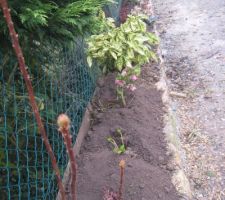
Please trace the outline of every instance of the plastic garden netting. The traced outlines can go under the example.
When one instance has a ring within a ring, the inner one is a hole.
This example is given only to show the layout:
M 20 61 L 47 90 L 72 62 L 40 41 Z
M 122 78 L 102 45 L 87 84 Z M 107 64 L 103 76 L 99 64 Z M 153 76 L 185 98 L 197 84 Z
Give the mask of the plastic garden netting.
M 18 69 L 16 59 L 14 55 L 5 55 L 0 52 L 0 93 L 1 97 L 0 104 L 0 200 L 29 199 L 33 199 L 37 200 L 44 199 L 54 200 L 57 194 L 57 187 L 50 160 L 42 141 L 41 137 L 37 132 L 37 125 L 29 104 L 27 91 L 22 77 Z M 73 141 L 74 143 L 87 105 L 92 97 L 95 87 L 95 83 L 98 76 L 98 68 L 94 67 L 90 69 L 87 65 L 85 53 L 85 43 L 83 38 L 77 38 L 75 44 L 70 47 L 58 49 L 47 49 L 46 53 L 40 56 L 38 65 L 29 65 L 29 71 L 34 89 L 35 95 L 48 136 L 59 165 L 62 176 L 68 163 L 68 160 L 63 142 L 57 130 L 56 121 L 58 114 L 66 112 L 70 116 L 72 123 L 71 131 L 73 135 Z M 119 0 L 118 4 L 105 8 L 108 15 L 118 19 L 121 2 Z

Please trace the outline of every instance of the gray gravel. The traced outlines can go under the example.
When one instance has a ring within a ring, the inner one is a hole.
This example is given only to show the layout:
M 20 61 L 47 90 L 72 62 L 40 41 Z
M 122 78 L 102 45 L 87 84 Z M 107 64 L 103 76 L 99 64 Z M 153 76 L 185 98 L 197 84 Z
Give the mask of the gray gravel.
M 169 86 L 172 91 L 181 92 L 187 95 L 187 98 L 174 98 L 174 109 L 180 118 L 181 139 L 185 150 L 186 150 L 185 169 L 191 183 L 194 197 L 192 198 L 205 200 L 212 199 L 225 199 L 225 99 L 225 0 L 219 0 L 153 0 L 156 12 L 159 17 L 157 24 L 161 37 L 161 46 L 167 70 L 167 75 L 169 82 Z

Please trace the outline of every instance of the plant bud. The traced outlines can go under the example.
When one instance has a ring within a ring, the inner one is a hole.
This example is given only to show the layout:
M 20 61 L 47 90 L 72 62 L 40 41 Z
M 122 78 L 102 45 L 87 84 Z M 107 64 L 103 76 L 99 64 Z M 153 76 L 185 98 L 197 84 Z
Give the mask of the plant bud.
M 124 170 L 125 166 L 125 160 L 121 160 L 119 164 L 119 167 L 123 168 Z
M 69 117 L 65 114 L 61 114 L 58 116 L 57 123 L 59 127 L 59 129 L 64 129 L 68 130 L 70 127 L 70 121 Z

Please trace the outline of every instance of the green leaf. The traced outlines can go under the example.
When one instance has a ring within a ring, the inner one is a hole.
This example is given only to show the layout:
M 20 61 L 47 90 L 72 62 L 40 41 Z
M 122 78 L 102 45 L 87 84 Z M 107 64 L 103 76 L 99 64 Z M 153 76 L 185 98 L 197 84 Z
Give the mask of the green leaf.
M 110 53 L 115 60 L 117 60 L 117 56 L 115 52 L 111 51 L 110 52 Z
M 39 105 L 39 109 L 40 111 L 44 110 L 45 107 L 43 102 L 40 102 Z
M 118 70 L 119 71 L 121 71 L 123 68 L 123 63 L 124 65 L 123 58 L 121 57 L 119 57 L 116 62 L 117 63 L 115 63 Z
M 126 65 L 128 68 L 132 68 L 132 65 L 130 60 L 126 60 Z
M 140 75 L 141 73 L 141 67 L 140 66 L 136 66 L 134 69 L 134 73 L 137 75 Z
M 149 38 L 144 36 L 138 35 L 140 36 L 136 37 L 136 40 L 141 43 L 145 42 L 149 40 Z
M 121 154 L 125 153 L 126 149 L 125 150 L 125 145 L 120 145 L 120 146 L 117 152 L 119 153 L 117 154 Z
M 87 58 L 87 60 L 88 66 L 91 67 L 92 65 L 92 59 L 89 55 Z
M 128 57 L 132 59 L 134 57 L 134 53 L 133 49 L 128 49 L 127 52 Z

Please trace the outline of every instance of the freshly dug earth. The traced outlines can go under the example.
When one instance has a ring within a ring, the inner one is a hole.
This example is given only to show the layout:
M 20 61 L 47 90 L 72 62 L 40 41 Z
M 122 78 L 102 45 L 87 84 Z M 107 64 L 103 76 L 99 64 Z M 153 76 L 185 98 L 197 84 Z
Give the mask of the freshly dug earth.
M 130 13 L 133 8 L 137 3 L 136 2 L 132 2 L 128 0 L 123 0 L 122 3 L 120 13 L 119 19 L 120 17 L 120 22 L 123 23 L 126 21 L 127 17 Z
M 161 101 L 161 93 L 155 89 L 154 83 L 158 80 L 158 75 L 153 72 L 159 70 L 155 67 L 148 65 L 143 68 L 142 78 L 138 82 L 138 88 L 133 94 L 127 93 L 127 106 L 122 108 L 116 98 L 114 82 L 115 78 L 113 74 L 108 75 L 104 80 L 100 80 L 98 86 L 95 98 L 93 102 L 94 111 L 93 112 L 93 121 L 92 126 L 82 145 L 80 154 L 77 159 L 78 165 L 78 200 L 99 200 L 103 199 L 103 195 L 104 189 L 110 188 L 118 192 L 119 182 L 119 162 L 122 158 L 126 160 L 125 177 L 124 200 L 156 200 L 160 199 L 169 200 L 174 200 L 179 199 L 175 189 L 171 182 L 170 169 L 168 165 L 169 157 L 167 153 L 165 138 L 163 131 L 163 105 Z M 127 149 L 125 154 L 119 155 L 113 153 L 111 144 L 107 141 L 107 137 L 112 136 L 119 144 L 120 140 L 116 133 L 117 127 L 122 130 L 123 135 Z

